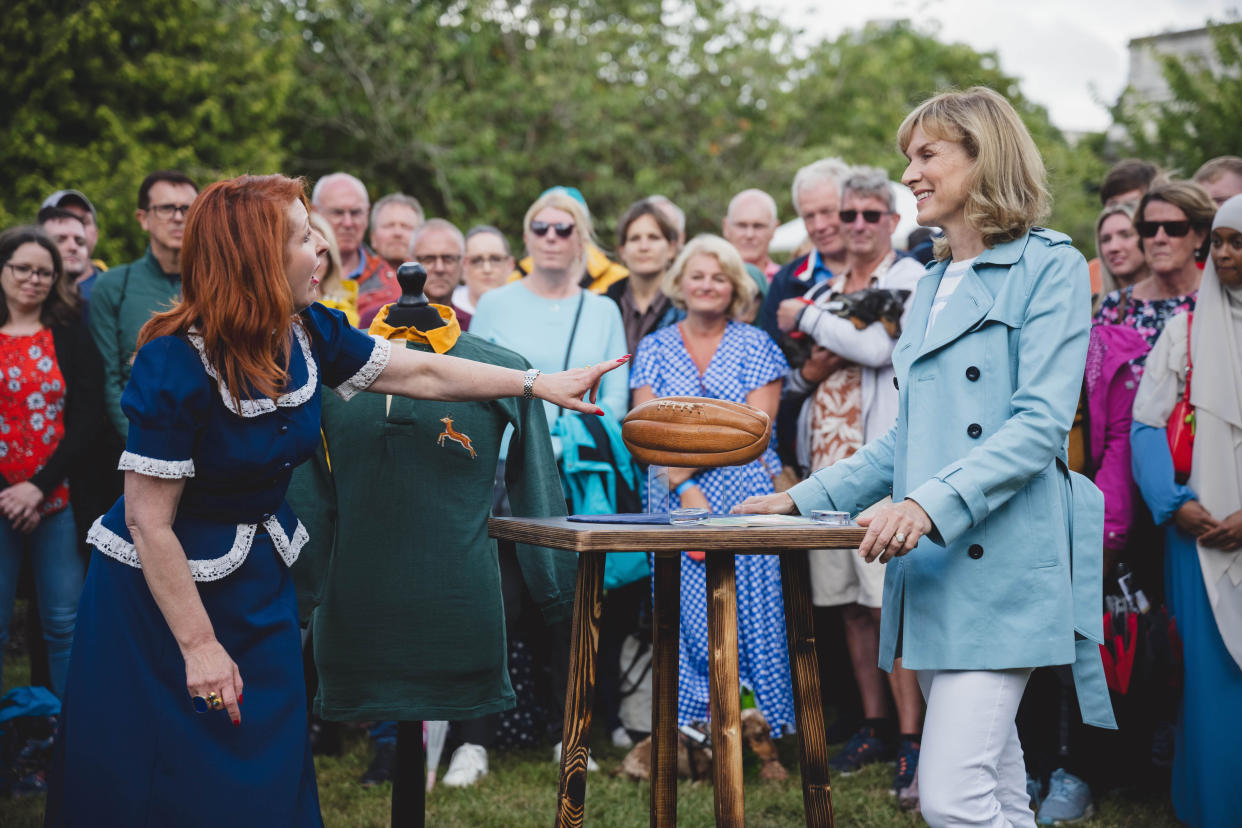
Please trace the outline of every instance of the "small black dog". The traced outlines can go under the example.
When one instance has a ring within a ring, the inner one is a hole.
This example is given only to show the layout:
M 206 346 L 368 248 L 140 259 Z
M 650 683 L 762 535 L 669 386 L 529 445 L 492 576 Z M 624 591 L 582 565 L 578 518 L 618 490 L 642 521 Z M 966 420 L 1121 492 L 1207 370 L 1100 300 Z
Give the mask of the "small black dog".
M 890 337 L 897 340 L 901 333 L 901 319 L 906 300 L 912 291 L 900 289 L 868 288 L 854 293 L 836 295 L 824 302 L 815 302 L 819 307 L 834 315 L 850 320 L 859 331 L 876 322 L 880 322 Z M 791 366 L 800 367 L 806 360 L 814 343 L 809 336 L 799 334 L 782 336 L 781 346 Z

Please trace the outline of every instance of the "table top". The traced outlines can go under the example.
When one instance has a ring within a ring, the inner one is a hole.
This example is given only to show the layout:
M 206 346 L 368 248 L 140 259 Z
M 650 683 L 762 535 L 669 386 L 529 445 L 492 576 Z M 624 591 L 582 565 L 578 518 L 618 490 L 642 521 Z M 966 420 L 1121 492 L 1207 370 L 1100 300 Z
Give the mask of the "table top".
M 686 549 L 709 551 L 731 551 L 735 553 L 768 554 L 785 550 L 832 548 L 856 549 L 865 535 L 865 529 L 856 526 L 836 527 L 815 525 L 770 527 L 729 527 L 690 525 L 595 524 L 569 521 L 565 518 L 532 518 L 492 517 L 488 525 L 489 535 L 501 539 L 577 552 L 592 551 L 678 551 Z

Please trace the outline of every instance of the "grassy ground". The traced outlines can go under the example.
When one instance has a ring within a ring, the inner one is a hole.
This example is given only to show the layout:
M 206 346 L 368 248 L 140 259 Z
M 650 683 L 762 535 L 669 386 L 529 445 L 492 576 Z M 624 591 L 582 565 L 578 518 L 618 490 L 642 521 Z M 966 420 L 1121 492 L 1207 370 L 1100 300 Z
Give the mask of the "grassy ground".
M 549 749 L 492 755 L 491 774 L 470 790 L 438 787 L 427 796 L 427 826 L 450 828 L 545 828 L 554 818 L 558 774 Z M 345 751 L 340 758 L 320 757 L 316 761 L 323 818 L 328 828 L 381 828 L 389 824 L 390 785 L 364 789 L 356 783 L 370 759 L 365 733 L 352 731 L 346 736 Z M 625 752 L 613 747 L 601 736 L 592 746 L 602 771 L 588 775 L 586 798 L 586 823 L 593 828 L 637 828 L 648 824 L 648 785 L 611 776 Z M 887 791 L 892 772 L 891 765 L 879 765 L 847 778 L 833 778 L 833 806 L 838 826 L 854 828 L 897 828 L 924 824 L 917 816 L 901 813 Z M 795 826 L 802 822 L 802 800 L 799 780 L 796 738 L 790 737 L 779 742 L 783 764 L 792 774 L 786 783 L 768 783 L 758 780 L 758 763 L 749 753 L 745 757 L 745 785 L 747 824 L 751 828 Z M 1097 817 L 1078 824 L 1082 828 L 1158 828 L 1177 825 L 1166 791 L 1109 794 L 1097 799 Z M 680 826 L 713 826 L 712 785 L 682 781 L 678 789 L 678 816 Z M 33 828 L 42 824 L 43 797 L 0 801 L 0 825 L 10 828 Z M 4 690 L 28 682 L 29 666 L 21 654 L 7 653 L 5 659 Z M 443 774 L 449 757 L 445 755 L 439 772 Z

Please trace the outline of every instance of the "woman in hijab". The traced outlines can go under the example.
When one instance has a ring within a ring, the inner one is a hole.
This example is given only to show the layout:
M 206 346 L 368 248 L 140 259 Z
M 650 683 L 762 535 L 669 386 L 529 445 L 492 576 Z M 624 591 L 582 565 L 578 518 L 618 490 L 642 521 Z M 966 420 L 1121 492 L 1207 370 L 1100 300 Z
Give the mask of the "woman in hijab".
M 1131 439 L 1135 477 L 1158 525 L 1167 523 L 1165 557 L 1166 592 L 1184 650 L 1184 688 L 1180 705 L 1171 792 L 1179 819 L 1193 826 L 1242 825 L 1242 790 L 1236 783 L 1236 747 L 1242 740 L 1242 632 L 1242 196 L 1235 196 L 1222 205 L 1211 227 L 1211 257 L 1205 268 L 1195 312 L 1170 318 L 1150 354 L 1135 402 Z M 1196 423 L 1191 469 L 1185 485 L 1176 482 L 1165 426 L 1188 381 Z

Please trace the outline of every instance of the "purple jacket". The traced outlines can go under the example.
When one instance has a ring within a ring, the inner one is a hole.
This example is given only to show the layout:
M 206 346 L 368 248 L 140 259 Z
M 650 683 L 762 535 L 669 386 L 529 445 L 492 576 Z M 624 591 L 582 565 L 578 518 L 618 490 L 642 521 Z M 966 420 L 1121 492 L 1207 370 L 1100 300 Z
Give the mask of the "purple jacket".
M 1131 472 L 1130 430 L 1133 404 L 1142 370 L 1130 364 L 1132 360 L 1147 353 L 1149 347 L 1142 335 L 1132 328 L 1120 325 L 1097 325 L 1092 328 L 1087 357 L 1084 381 L 1086 388 L 1090 429 L 1088 446 L 1095 482 L 1105 497 L 1104 546 L 1110 550 L 1120 550 L 1125 546 L 1131 521 L 1135 486 Z

